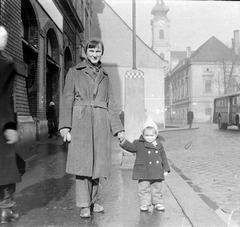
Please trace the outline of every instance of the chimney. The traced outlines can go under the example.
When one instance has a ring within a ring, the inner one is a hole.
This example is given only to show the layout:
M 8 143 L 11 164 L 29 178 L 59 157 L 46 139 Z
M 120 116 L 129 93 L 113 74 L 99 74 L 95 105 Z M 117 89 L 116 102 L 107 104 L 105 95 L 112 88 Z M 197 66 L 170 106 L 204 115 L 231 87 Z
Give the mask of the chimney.
M 235 30 L 234 33 L 234 48 L 235 54 L 240 54 L 240 43 L 239 34 L 239 30 Z
M 186 47 L 187 54 L 187 58 L 190 58 L 191 56 L 191 47 L 189 46 L 190 47 Z

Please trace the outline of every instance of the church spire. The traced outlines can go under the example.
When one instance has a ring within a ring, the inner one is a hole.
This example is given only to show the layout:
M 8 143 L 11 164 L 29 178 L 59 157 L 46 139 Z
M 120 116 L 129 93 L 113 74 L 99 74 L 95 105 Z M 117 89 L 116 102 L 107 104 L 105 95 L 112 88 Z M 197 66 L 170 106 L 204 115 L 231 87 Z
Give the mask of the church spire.
M 166 17 L 167 19 L 167 14 L 169 10 L 169 7 L 165 5 L 166 4 L 162 1 L 164 0 L 161 0 L 161 4 L 160 5 L 159 0 L 157 0 L 157 2 L 155 6 L 153 8 L 151 12 L 152 16 L 153 14 L 155 19 L 156 19 L 160 17 Z

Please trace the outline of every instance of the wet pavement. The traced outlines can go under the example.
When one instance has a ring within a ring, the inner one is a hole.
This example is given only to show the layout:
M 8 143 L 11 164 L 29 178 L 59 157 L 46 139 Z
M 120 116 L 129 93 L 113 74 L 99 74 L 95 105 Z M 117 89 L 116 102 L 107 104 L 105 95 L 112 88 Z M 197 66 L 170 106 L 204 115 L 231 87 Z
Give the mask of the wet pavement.
M 75 227 L 79 226 L 86 227 L 161 227 L 176 227 L 180 226 L 187 227 L 219 227 L 228 225 L 218 215 L 215 210 L 204 201 L 199 194 L 189 183 L 188 179 L 184 179 L 178 169 L 182 171 L 178 164 L 181 163 L 177 149 L 173 152 L 169 150 L 174 150 L 176 143 L 168 143 L 176 137 L 175 131 L 167 134 L 162 134 L 166 140 L 165 144 L 169 152 L 168 156 L 172 169 L 163 185 L 163 189 L 165 212 L 160 212 L 155 210 L 151 207 L 149 212 L 140 212 L 139 207 L 137 188 L 137 182 L 132 180 L 132 170 L 121 166 L 122 156 L 122 151 L 114 137 L 112 140 L 112 173 L 110 179 L 101 181 L 100 193 L 98 202 L 105 207 L 105 213 L 94 213 L 89 219 L 84 219 L 79 216 L 79 209 L 75 204 L 75 181 L 74 176 L 65 173 L 65 167 L 67 151 L 67 146 L 63 145 L 61 139 L 52 139 L 45 142 L 38 142 L 37 147 L 37 155 L 27 161 L 27 171 L 23 177 L 23 181 L 17 185 L 17 191 L 15 197 L 18 205 L 15 209 L 22 217 L 16 222 L 5 224 L 2 226 L 23 227 L 38 227 L 42 226 L 55 227 L 62 226 Z
M 199 130 L 173 131 L 170 133 L 161 132 L 166 141 L 165 146 L 172 167 L 194 190 L 229 226 L 240 226 L 240 167 L 239 162 L 240 158 L 239 141 L 240 132 L 236 126 L 232 126 L 225 130 L 218 130 L 217 124 L 209 123 L 195 123 L 193 127 Z

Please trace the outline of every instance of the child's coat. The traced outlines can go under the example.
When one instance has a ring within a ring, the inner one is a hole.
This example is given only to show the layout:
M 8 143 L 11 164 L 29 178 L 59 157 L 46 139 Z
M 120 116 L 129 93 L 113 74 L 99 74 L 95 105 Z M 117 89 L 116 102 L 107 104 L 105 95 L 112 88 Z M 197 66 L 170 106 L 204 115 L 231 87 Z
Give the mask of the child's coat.
M 170 172 L 170 170 L 164 149 L 159 136 L 158 136 L 156 140 L 157 144 L 156 148 L 152 143 L 146 142 L 143 137 L 142 134 L 138 140 L 134 140 L 133 143 L 132 143 L 127 140 L 122 144 L 119 145 L 124 149 L 132 153 L 136 153 L 136 158 L 133 171 L 133 179 L 136 180 L 155 180 L 159 179 L 164 180 L 164 172 Z

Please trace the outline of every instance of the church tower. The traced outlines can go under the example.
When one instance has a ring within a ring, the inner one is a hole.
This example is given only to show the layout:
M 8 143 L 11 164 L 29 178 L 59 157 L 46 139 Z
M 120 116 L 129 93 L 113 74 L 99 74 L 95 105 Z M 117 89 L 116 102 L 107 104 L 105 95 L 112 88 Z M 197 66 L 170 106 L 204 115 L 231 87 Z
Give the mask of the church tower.
M 156 4 L 153 8 L 151 12 L 151 14 L 155 16 L 154 17 L 151 21 L 152 31 L 152 49 L 160 56 L 165 60 L 169 62 L 170 62 L 170 21 L 167 16 L 168 10 L 169 12 L 169 7 L 167 7 L 163 1 L 164 0 L 161 0 L 161 4 L 160 5 L 159 0 L 157 0 Z

